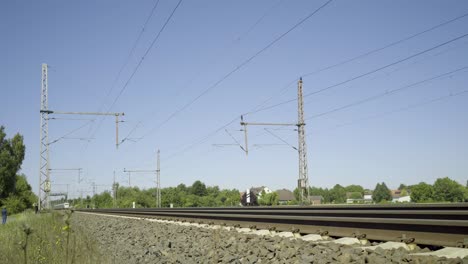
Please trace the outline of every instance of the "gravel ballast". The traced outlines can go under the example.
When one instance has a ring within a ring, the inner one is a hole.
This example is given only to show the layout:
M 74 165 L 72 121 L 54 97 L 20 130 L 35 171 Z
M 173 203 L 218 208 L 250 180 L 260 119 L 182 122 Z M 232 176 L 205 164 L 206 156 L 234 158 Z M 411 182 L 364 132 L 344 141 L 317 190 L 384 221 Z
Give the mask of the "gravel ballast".
M 212 229 L 193 226 L 187 226 L 149 221 L 135 218 L 126 218 L 91 214 L 76 212 L 73 217 L 73 225 L 81 226 L 94 237 L 100 246 L 101 251 L 110 255 L 113 263 L 378 263 L 468 263 L 468 258 L 462 259 L 451 259 L 432 257 L 417 257 L 408 255 L 411 253 L 428 251 L 425 249 L 419 249 L 411 252 L 401 249 L 384 250 L 380 248 L 374 250 L 364 249 L 354 246 L 340 245 L 333 243 L 323 244 L 296 239 L 238 233 L 236 230 Z

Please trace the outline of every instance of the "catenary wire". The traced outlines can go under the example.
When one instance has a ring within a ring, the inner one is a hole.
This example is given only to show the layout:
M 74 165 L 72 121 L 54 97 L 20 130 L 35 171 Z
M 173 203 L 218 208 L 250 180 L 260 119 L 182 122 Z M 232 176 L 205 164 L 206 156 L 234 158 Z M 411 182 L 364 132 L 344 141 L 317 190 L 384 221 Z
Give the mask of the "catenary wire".
M 54 140 L 47 144 L 49 144 L 50 145 L 55 143 L 61 140 L 81 129 L 89 124 L 93 122 L 94 121 L 89 121 L 85 123 L 81 126 L 73 130 L 58 138 Z
M 410 56 L 395 62 L 391 63 L 379 68 L 352 78 L 344 82 L 342 82 L 343 84 L 363 77 L 369 75 L 378 71 L 389 67 L 410 59 L 428 52 L 442 46 L 446 45 L 464 37 L 468 35 L 467 33 L 465 35 L 455 38 L 438 45 L 432 47 L 423 51 Z M 232 121 L 221 127 L 217 129 L 201 140 L 197 141 L 181 151 L 177 152 L 169 157 L 172 158 L 191 149 L 197 145 L 203 143 L 211 137 L 237 120 L 239 118 L 234 118 Z M 262 111 L 273 108 L 279 106 L 277 103 L 276 105 L 270 106 L 266 108 L 251 112 L 252 113 Z M 297 99 L 292 100 L 288 100 L 287 103 L 297 101 Z M 331 89 L 331 85 L 330 87 L 324 89 Z M 282 102 L 281 105 L 285 104 L 285 102 Z M 332 87 L 338 86 L 337 84 Z
M 404 62 L 421 55 L 427 53 L 431 51 L 459 40 L 468 36 L 468 34 L 464 34 L 454 38 L 432 47 L 404 58 L 367 72 L 353 77 L 332 85 L 315 91 L 304 94 L 304 98 L 317 94 L 318 94 L 331 89 L 345 84 L 367 76 L 385 69 L 400 63 Z M 272 105 L 250 112 L 249 114 L 253 114 L 271 109 L 290 103 L 297 101 L 297 98 L 294 98 Z
M 422 31 L 416 33 L 404 38 L 398 40 L 384 46 L 372 50 L 335 64 L 330 65 L 306 74 L 304 76 L 308 76 L 324 71 L 340 66 L 365 57 L 388 48 L 417 37 L 421 35 L 454 22 L 467 16 L 468 16 L 468 12 L 462 15 L 449 20 L 431 27 Z M 271 100 L 274 97 L 270 97 L 259 105 L 253 108 L 251 112 L 244 113 L 243 115 L 251 114 L 257 112 L 258 108 L 262 106 L 267 102 Z M 293 83 L 297 81 L 296 79 L 286 85 L 285 87 L 281 89 L 280 93 L 290 87 Z M 138 125 L 138 123 L 130 132 L 127 137 L 123 138 L 122 143 L 128 137 L 132 134 Z M 260 22 L 267 13 L 266 13 L 250 28 L 252 28 Z M 226 128 L 223 125 L 219 130 Z
M 319 131 L 326 131 L 339 128 L 341 127 L 353 125 L 360 122 L 378 118 L 400 112 L 402 112 L 415 108 L 423 106 L 440 101 L 465 94 L 468 93 L 468 90 L 464 90 L 462 91 L 453 93 L 428 100 L 413 104 L 404 107 L 389 111 L 370 116 L 352 121 L 337 125 L 327 129 L 314 131 L 307 133 L 306 136 L 308 136 Z
M 180 108 L 175 111 L 167 118 L 162 122 L 152 129 L 146 134 L 141 138 L 144 138 L 151 134 L 156 130 L 160 128 L 171 120 L 180 113 L 186 109 L 197 101 L 202 97 L 211 91 L 218 86 L 225 80 L 233 74 L 242 68 L 249 63 L 255 58 L 261 54 L 283 38 L 289 33 L 295 29 L 321 10 L 334 0 L 329 0 L 322 5 L 307 16 L 294 25 L 285 32 L 276 38 L 267 45 L 261 49 L 244 61 L 213 84 L 207 88 L 194 98 Z
M 448 72 L 434 76 L 425 79 L 402 87 L 390 90 L 374 95 L 367 97 L 345 105 L 336 108 L 320 113 L 313 115 L 304 120 L 309 120 L 313 119 L 334 113 L 348 108 L 363 104 L 374 100 L 400 92 L 407 89 L 415 87 L 419 85 L 439 79 L 446 77 L 450 77 L 464 70 L 468 69 L 468 65 Z M 252 137 L 258 137 L 263 135 L 266 133 L 260 133 Z M 274 129 L 275 130 L 282 129 L 280 128 L 282 127 Z
M 182 1 L 183 0 L 179 0 L 177 4 L 155 37 L 152 41 L 149 47 L 148 47 L 136 66 L 133 70 L 132 73 L 125 83 L 124 85 L 119 92 L 112 103 L 109 107 L 106 112 L 110 112 L 119 99 L 120 97 L 127 88 L 130 82 L 133 78 L 140 67 L 145 58 L 149 53 L 152 49 L 154 45 L 159 38 L 171 19 L 180 5 Z M 91 137 L 94 137 L 101 125 L 103 120 L 102 118 L 95 131 L 92 135 Z
M 280 4 L 284 0 L 279 0 L 279 1 L 267 9 L 248 29 L 248 30 L 242 33 L 233 39 L 227 47 L 223 49 L 220 53 L 215 56 L 216 60 L 223 54 L 227 52 L 231 46 L 239 42 L 249 34 L 265 19 L 270 12 Z M 120 144 L 121 144 L 128 140 L 130 137 L 143 122 L 144 121 L 140 120 L 121 141 Z M 196 78 L 198 76 L 199 76 L 202 71 L 203 70 L 199 69 L 198 73 L 185 84 L 184 87 L 188 87 Z M 175 92 L 176 96 L 177 95 L 181 93 L 186 88 L 182 88 Z M 155 112 L 150 115 L 150 116 L 154 116 Z M 211 65 L 213 62 L 215 61 L 211 61 Z
M 339 84 L 340 85 L 363 77 L 376 72 L 392 66 L 410 59 L 428 52 L 437 48 L 448 44 L 466 36 L 466 34 L 459 37 L 448 41 L 428 49 L 395 62 L 367 73 L 361 75 L 348 80 L 344 82 Z M 177 155 L 184 152 L 189 150 L 195 146 L 204 142 L 211 137 L 234 122 L 237 118 L 234 119 L 234 120 L 223 126 L 217 129 L 202 139 L 197 141 L 181 151 L 175 153 L 168 158 L 172 158 Z M 468 14 L 464 15 L 456 18 L 433 27 L 425 31 L 414 34 L 414 37 L 418 36 L 429 31 L 464 17 Z M 254 111 L 248 113 L 254 113 L 262 111 L 269 109 L 291 102 L 298 100 L 296 99 L 292 100 L 285 102 L 264 108 Z M 404 41 L 404 39 L 396 41 L 394 45 L 395 45 Z M 336 64 L 332 67 L 336 67 L 340 64 Z M 326 88 L 330 89 L 333 87 L 328 87 Z M 380 48 L 376 50 L 383 50 Z M 411 36 L 406 39 L 412 38 Z M 373 52 L 367 52 L 371 54 Z
M 323 116 L 355 106 L 359 105 L 378 99 L 382 97 L 388 96 L 393 94 L 419 85 L 425 83 L 438 79 L 445 77 L 452 76 L 457 73 L 464 70 L 468 69 L 468 66 L 465 66 L 439 75 L 422 80 L 405 86 L 391 90 L 388 90 L 382 93 L 377 94 L 357 101 L 352 103 L 348 104 L 317 114 L 311 116 L 305 119 L 306 120 L 317 118 Z
M 140 41 L 141 37 L 142 37 L 149 22 L 153 16 L 158 5 L 160 1 L 161 0 L 157 0 L 154 5 L 152 9 L 145 22 L 132 46 L 132 47 L 123 64 L 120 68 L 108 91 L 106 93 L 105 98 L 106 98 L 111 94 L 120 78 L 123 71 L 127 66 L 135 51 Z M 101 112 L 105 104 L 105 102 L 103 102 L 100 106 L 97 112 Z M 103 119 L 104 117 L 100 118 Z
M 342 61 L 322 68 L 316 70 L 302 75 L 304 77 L 306 77 L 320 73 L 349 63 L 363 58 L 373 54 L 389 48 L 397 45 L 412 39 L 429 32 L 459 20 L 463 18 L 468 16 L 468 12 L 464 14 L 449 20 L 436 25 L 429 28 L 406 37 L 390 43 L 381 47 L 371 50 L 356 56 Z M 279 90 L 278 94 L 281 94 L 297 81 L 299 80 L 296 78 Z M 265 100 L 256 107 L 254 111 L 261 108 L 268 102 L 272 100 L 276 95 L 273 95 Z M 256 112 L 247 112 L 242 115 L 247 115 Z

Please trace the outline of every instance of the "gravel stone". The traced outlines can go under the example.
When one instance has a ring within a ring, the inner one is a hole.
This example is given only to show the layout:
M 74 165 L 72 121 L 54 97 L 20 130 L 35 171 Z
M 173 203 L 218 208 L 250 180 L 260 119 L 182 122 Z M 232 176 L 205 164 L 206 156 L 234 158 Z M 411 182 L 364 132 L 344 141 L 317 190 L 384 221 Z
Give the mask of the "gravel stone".
M 112 263 L 118 264 L 137 263 L 276 263 L 319 263 L 373 263 L 377 264 L 390 263 L 409 263 L 413 264 L 424 263 L 447 263 L 454 264 L 459 263 L 468 264 L 468 257 L 464 259 L 451 259 L 432 257 L 422 257 L 410 256 L 408 251 L 402 249 L 386 250 L 379 248 L 373 251 L 355 246 L 340 245 L 333 243 L 320 243 L 276 236 L 261 236 L 250 234 L 240 233 L 232 229 L 211 229 L 164 222 L 148 221 L 139 219 L 114 217 L 81 213 L 77 212 L 72 216 L 72 225 L 82 226 L 87 231 L 87 235 L 92 236 L 96 239 L 102 252 L 106 252 L 112 256 Z M 418 252 L 426 252 L 428 248 L 418 249 Z

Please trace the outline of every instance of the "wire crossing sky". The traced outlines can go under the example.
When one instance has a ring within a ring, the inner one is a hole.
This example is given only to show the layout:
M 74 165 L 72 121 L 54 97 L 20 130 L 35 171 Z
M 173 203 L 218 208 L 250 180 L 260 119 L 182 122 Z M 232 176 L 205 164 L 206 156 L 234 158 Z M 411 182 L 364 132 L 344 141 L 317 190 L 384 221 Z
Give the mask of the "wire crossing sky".
M 468 3 L 462 0 L 364 1 L 217 1 L 213 0 L 191 1 L 145 0 L 134 2 L 105 0 L 96 2 L 68 2 L 46 0 L 40 1 L 7 1 L 0 7 L 0 28 L 4 41 L 0 42 L 2 95 L 5 111 L 0 111 L 0 125 L 5 126 L 9 138 L 18 132 L 25 136 L 26 156 L 22 170 L 37 191 L 39 159 L 39 120 L 41 63 L 49 64 L 49 110 L 126 112 L 119 127 L 120 147 L 115 150 L 115 120 L 111 118 L 66 118 L 50 115 L 51 168 L 82 168 L 80 183 L 74 171 L 52 174 L 52 183 L 57 192 L 63 192 L 67 183 L 71 187 L 70 196 L 92 193 L 91 181 L 99 186 L 98 191 L 110 190 L 114 172 L 121 185 L 128 185 L 128 176 L 122 168 L 153 170 L 156 166 L 156 150 L 161 149 L 161 187 L 191 184 L 196 180 L 226 188 L 244 189 L 264 185 L 272 189 L 295 188 L 297 181 L 297 130 L 253 127 L 249 131 L 249 156 L 245 157 L 243 134 L 239 123 L 241 114 L 250 122 L 297 123 L 297 79 L 303 77 L 310 185 L 322 187 L 356 184 L 373 189 L 377 182 L 384 182 L 393 189 L 400 184 L 431 183 L 438 178 L 447 176 L 465 185 L 468 171 L 468 121 L 467 65 L 468 57 Z M 141 188 L 155 187 L 153 175 L 135 175 L 130 182 Z

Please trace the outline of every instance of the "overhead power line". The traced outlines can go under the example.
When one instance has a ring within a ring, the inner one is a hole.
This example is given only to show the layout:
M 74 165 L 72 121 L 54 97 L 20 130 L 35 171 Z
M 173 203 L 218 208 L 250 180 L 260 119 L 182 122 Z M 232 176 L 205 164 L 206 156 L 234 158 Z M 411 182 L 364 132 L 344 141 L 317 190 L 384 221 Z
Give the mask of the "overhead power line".
M 50 142 L 49 145 L 53 144 L 61 140 L 66 138 L 70 135 L 81 129 L 94 121 L 94 120 L 90 121 L 89 121 L 85 123 L 79 127 L 73 130 L 58 138 Z
M 462 15 L 447 21 L 439 24 L 427 29 L 402 39 L 396 41 L 384 46 L 370 51 L 349 59 L 343 61 L 336 64 L 331 65 L 302 75 L 303 78 L 306 77 L 325 71 L 332 68 L 337 67 L 362 58 L 372 54 L 391 47 L 412 39 L 446 25 L 454 22 L 467 16 L 468 16 L 468 13 L 466 13 Z
M 157 0 L 152 8 L 150 13 L 146 19 L 132 47 L 123 64 L 119 70 L 109 89 L 106 93 L 105 98 L 107 98 L 111 94 L 120 78 L 123 71 L 127 66 L 135 51 L 139 43 L 141 38 L 144 33 L 147 26 L 149 22 L 153 16 L 158 5 L 160 0 Z M 99 108 L 100 109 L 96 112 L 101 112 L 105 104 L 105 102 L 103 102 Z M 100 127 L 103 118 L 102 117 L 99 125 Z
M 454 18 L 431 27 L 424 30 L 403 38 L 395 41 L 383 46 L 366 52 L 351 58 L 342 61 L 313 71 L 308 73 L 302 74 L 302 77 L 306 77 L 341 66 L 360 59 L 402 43 L 415 38 L 419 36 L 452 23 L 457 21 L 468 16 L 468 12 L 464 14 Z M 243 116 L 257 112 L 255 110 L 261 109 L 265 104 L 273 99 L 276 96 L 274 95 L 265 100 L 256 107 L 252 112 L 248 112 L 242 115 L 245 115 Z M 282 93 L 299 80 L 296 78 L 279 90 L 278 94 Z
M 367 76 L 385 69 L 398 64 L 404 62 L 421 55 L 459 40 L 468 36 L 468 34 L 464 34 L 437 45 L 422 51 L 409 56 L 391 63 L 385 65 L 367 72 L 348 79 L 327 87 L 311 92 L 305 94 L 304 97 L 308 97 L 313 95 L 318 94 L 331 89 L 345 84 Z M 249 114 L 253 114 L 271 109 L 290 103 L 297 101 L 297 98 L 293 98 L 276 104 L 261 108 L 255 111 L 249 112 Z
M 309 76 L 322 71 L 328 70 L 365 57 L 396 45 L 414 38 L 423 34 L 429 32 L 465 17 L 468 16 L 468 13 L 467 13 L 445 22 L 444 22 L 420 32 L 416 33 L 412 35 L 399 40 L 393 42 L 382 47 L 372 50 L 349 59 L 343 61 L 320 69 L 306 74 L 305 75 Z M 171 159 L 178 155 L 182 154 L 198 145 L 203 143 L 236 121 L 239 117 L 235 117 L 233 120 L 215 130 L 199 140 L 198 140 L 191 144 L 187 147 L 180 151 L 174 153 L 167 158 Z M 278 105 L 274 105 L 263 108 L 256 110 L 254 110 L 260 106 L 255 107 L 252 111 L 246 114 L 250 114 L 270 109 L 275 107 L 281 105 L 298 100 L 296 99 L 292 100 L 288 100 L 287 102 L 283 102 Z M 292 82 L 282 89 L 282 91 L 286 89 L 297 80 L 295 78 Z M 437 46 L 432 48 L 424 51 L 424 53 L 437 48 Z M 270 98 L 265 101 L 260 104 L 262 105 L 272 99 Z M 386 66 L 389 67 L 394 64 Z
M 147 26 L 149 22 L 153 16 L 158 5 L 160 1 L 161 0 L 157 0 L 154 5 L 151 11 L 144 24 L 139 33 L 137 38 L 134 43 L 124 63 L 120 69 L 116 77 L 113 82 L 111 87 L 108 91 L 106 95 L 106 97 L 110 95 L 113 90 L 114 89 L 117 82 L 120 78 L 122 71 L 125 69 L 134 53 L 142 36 L 144 33 Z
M 433 103 L 451 98 L 456 96 L 460 96 L 468 93 L 468 90 L 464 90 L 462 91 L 438 97 L 428 100 L 413 104 L 404 107 L 389 111 L 370 116 L 352 121 L 341 124 L 338 125 L 326 130 L 336 129 L 342 127 L 346 126 L 353 125 L 360 122 L 378 118 L 392 114 L 396 113 L 401 112 L 407 111 L 411 109 L 424 106 Z M 317 132 L 318 131 L 314 131 L 307 134 L 307 136 Z
M 109 112 L 118 100 L 122 94 L 128 86 L 128 85 L 141 65 L 146 56 L 147 56 L 162 33 L 173 16 L 176 11 L 180 5 L 182 1 L 183 0 L 179 0 L 176 6 L 175 7 L 172 11 L 170 15 L 166 20 L 164 24 L 143 55 L 134 70 L 125 84 L 119 92 L 117 96 L 109 108 L 107 112 Z
M 302 24 L 329 4 L 333 0 L 328 0 L 322 5 L 318 8 L 295 24 L 285 32 L 276 38 L 264 47 L 248 58 L 232 70 L 226 74 L 213 84 L 207 88 L 194 98 L 180 108 L 175 111 L 167 118 L 157 126 L 150 131 L 141 138 L 144 138 L 156 130 L 160 128 L 180 113 L 186 109 L 212 90 L 221 84 L 225 80 L 233 74 L 238 71 L 253 60 L 255 58 L 264 52 L 287 35 L 288 34 Z
M 334 68 L 368 56 L 409 40 L 417 37 L 423 34 L 427 33 L 436 29 L 447 25 L 465 17 L 468 16 L 468 12 L 462 15 L 436 25 L 429 28 L 406 37 L 390 43 L 386 45 L 366 52 L 351 58 L 335 64 L 330 65 L 314 71 L 304 74 L 308 76 Z M 222 126 L 216 129 L 201 139 L 194 142 L 187 147 L 182 150 L 170 155 L 168 159 L 172 158 L 191 149 L 197 145 L 203 143 L 208 139 L 215 135 L 227 127 L 238 119 L 236 116 L 233 120 Z M 273 108 L 275 105 L 264 108 L 258 109 L 266 103 L 271 100 L 274 96 L 272 96 L 255 107 L 249 112 L 242 114 L 244 115 L 251 114 Z M 297 79 L 293 80 L 280 90 L 280 94 L 284 91 L 297 81 Z M 278 128 L 277 130 L 282 128 Z
M 337 108 L 314 115 L 306 119 L 307 120 L 313 119 L 339 111 L 345 109 L 375 100 L 382 97 L 391 95 L 409 88 L 412 88 L 421 84 L 445 77 L 454 75 L 454 74 L 464 70 L 468 69 L 468 66 L 464 66 L 466 67 L 459 68 L 455 70 L 448 72 L 429 78 L 410 84 L 396 89 L 390 90 L 385 91 L 385 92 L 374 95 L 357 101 Z
M 297 151 L 298 151 L 298 148 L 297 148 L 282 138 L 275 134 L 273 132 L 266 128 L 264 128 L 264 130 L 285 144 L 289 146 L 293 149 Z
M 210 64 L 213 64 L 213 62 L 219 60 L 219 57 L 227 51 L 233 45 L 238 43 L 255 29 L 273 9 L 277 7 L 283 0 L 279 0 L 279 1 L 267 9 L 249 28 L 244 32 L 240 34 L 232 40 L 228 46 L 220 51 L 216 56 L 212 57 L 216 59 L 210 62 Z M 174 93 L 177 95 L 179 94 L 199 76 L 202 71 L 201 67 L 198 72 L 193 76 L 196 76 L 192 78 L 184 85 L 185 86 Z M 140 120 L 130 131 L 127 136 L 122 139 L 121 143 L 122 143 L 128 140 L 136 129 L 144 122 Z M 154 113 L 149 116 L 154 116 L 155 113 Z
M 173 158 L 191 149 L 197 145 L 201 144 L 207 141 L 207 140 L 215 135 L 230 125 L 237 121 L 238 121 L 239 117 L 237 116 L 227 123 L 216 129 L 207 135 L 198 140 L 179 151 L 175 152 L 167 157 L 165 160 L 165 161 Z
M 391 90 L 388 90 L 378 94 L 368 97 L 359 100 L 327 111 L 317 114 L 310 116 L 304 120 L 309 120 L 324 116 L 355 106 L 359 105 L 387 96 L 400 92 L 407 89 L 415 87 L 419 85 L 439 79 L 446 77 L 450 77 L 457 73 L 468 69 L 468 65 L 448 72 L 419 81 L 402 87 Z M 266 133 L 259 133 L 253 137 L 258 137 L 263 135 Z M 276 130 L 281 129 L 277 128 Z
M 183 0 L 179 0 L 177 4 L 155 37 L 152 41 L 149 47 L 148 47 L 129 77 L 117 95 L 112 103 L 107 110 L 107 112 L 111 111 L 111 110 L 119 99 L 120 97 L 127 88 L 130 82 L 142 64 L 142 63 L 146 56 L 147 56 L 162 33 L 173 16 L 180 5 L 182 1 Z M 101 120 L 92 136 L 90 137 L 94 137 L 95 134 L 99 128 L 102 123 L 103 119 L 101 119 Z

